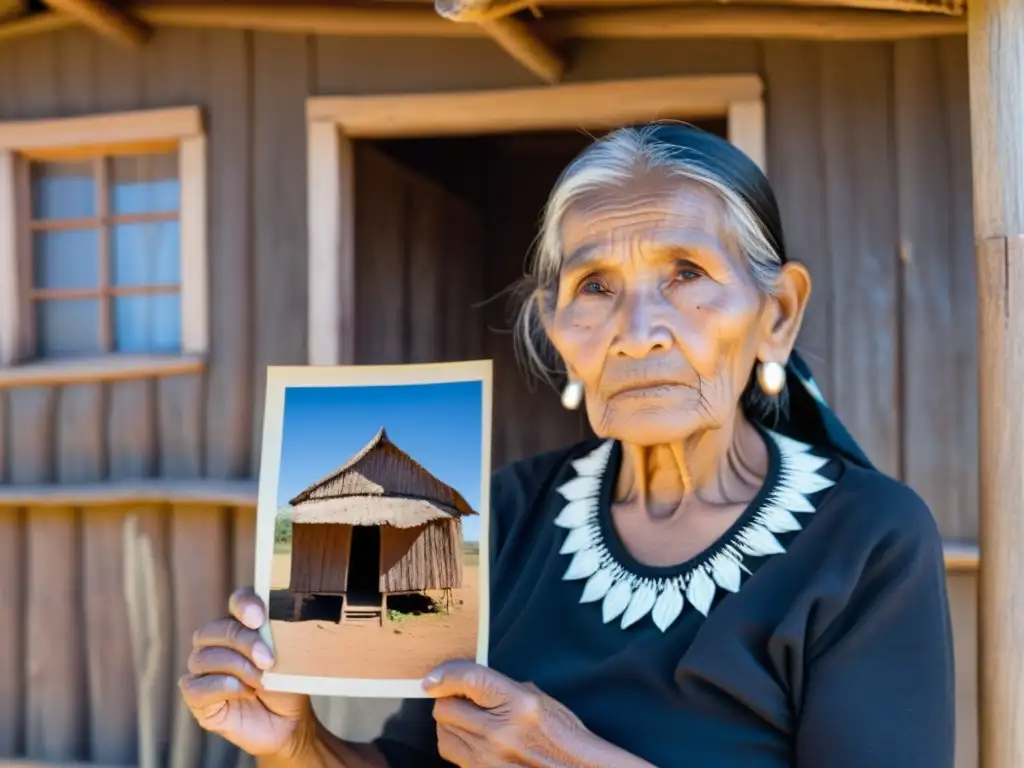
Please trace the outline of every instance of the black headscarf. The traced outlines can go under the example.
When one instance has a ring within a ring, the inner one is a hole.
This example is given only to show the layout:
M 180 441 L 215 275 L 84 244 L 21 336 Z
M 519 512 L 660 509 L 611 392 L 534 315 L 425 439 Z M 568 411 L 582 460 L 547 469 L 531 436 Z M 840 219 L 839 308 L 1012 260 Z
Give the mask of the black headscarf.
M 724 139 L 695 127 L 679 123 L 657 123 L 636 127 L 663 149 L 692 165 L 700 167 L 733 190 L 749 205 L 764 233 L 772 244 L 782 263 L 788 261 L 776 197 L 764 173 L 746 154 Z M 772 416 L 772 423 L 763 425 L 779 433 L 812 445 L 830 449 L 841 454 L 854 463 L 874 470 L 871 462 L 826 402 L 814 381 L 811 369 L 794 349 L 786 365 L 788 405 L 784 412 Z M 765 416 L 751 413 L 752 418 L 761 422 Z

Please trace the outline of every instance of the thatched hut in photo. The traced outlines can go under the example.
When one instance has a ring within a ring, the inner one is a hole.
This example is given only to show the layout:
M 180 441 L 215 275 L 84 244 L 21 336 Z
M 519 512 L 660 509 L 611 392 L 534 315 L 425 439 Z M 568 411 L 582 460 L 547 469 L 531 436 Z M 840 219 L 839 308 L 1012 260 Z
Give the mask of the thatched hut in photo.
M 386 618 L 387 595 L 459 588 L 462 582 L 462 516 L 477 514 L 456 490 L 442 482 L 390 441 L 383 426 L 367 445 L 335 471 L 292 498 L 292 553 L 290 587 L 298 613 L 307 595 L 341 595 L 342 601 L 341 620 L 360 618 Z

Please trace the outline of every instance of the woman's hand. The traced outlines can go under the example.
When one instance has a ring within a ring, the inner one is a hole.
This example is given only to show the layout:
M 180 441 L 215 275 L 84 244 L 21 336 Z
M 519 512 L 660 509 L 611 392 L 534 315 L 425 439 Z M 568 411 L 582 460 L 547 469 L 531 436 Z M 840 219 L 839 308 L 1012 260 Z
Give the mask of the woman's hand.
M 201 727 L 218 734 L 252 756 L 297 755 L 317 725 L 308 696 L 264 691 L 261 683 L 262 671 L 273 665 L 272 653 L 256 632 L 267 619 L 264 604 L 251 589 L 241 589 L 233 593 L 229 601 L 230 617 L 211 622 L 195 633 L 192 652 L 188 661 L 188 673 L 178 681 L 184 700 Z
M 479 768 L 483 766 L 524 766 L 538 768 L 654 768 L 647 763 L 592 735 L 572 712 L 531 684 L 519 684 L 491 669 L 469 662 L 450 662 L 437 668 L 427 676 L 423 687 L 435 699 L 434 716 L 437 726 L 439 752 L 444 759 L 462 768 Z

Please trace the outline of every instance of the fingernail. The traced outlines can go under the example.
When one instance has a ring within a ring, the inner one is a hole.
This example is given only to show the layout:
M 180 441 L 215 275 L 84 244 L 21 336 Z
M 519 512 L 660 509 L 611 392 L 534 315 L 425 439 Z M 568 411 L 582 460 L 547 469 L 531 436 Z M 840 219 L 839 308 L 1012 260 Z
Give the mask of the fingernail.
M 273 656 L 269 649 L 261 641 L 254 644 L 252 652 L 252 658 L 257 667 L 264 670 L 270 668 L 273 664 Z
M 442 679 L 440 673 L 432 671 L 423 679 L 422 686 L 426 689 L 430 689 L 440 684 Z
M 263 621 L 263 612 L 258 606 L 250 605 L 243 610 L 242 617 L 244 622 L 249 628 L 256 629 L 262 625 Z

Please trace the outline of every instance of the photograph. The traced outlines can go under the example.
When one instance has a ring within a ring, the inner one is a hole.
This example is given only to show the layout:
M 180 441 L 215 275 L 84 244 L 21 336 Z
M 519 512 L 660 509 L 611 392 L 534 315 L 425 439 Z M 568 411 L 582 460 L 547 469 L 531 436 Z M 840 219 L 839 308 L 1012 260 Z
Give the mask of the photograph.
M 255 588 L 270 610 L 262 635 L 274 650 L 275 664 L 263 677 L 266 689 L 332 696 L 408 698 L 424 697 L 421 681 L 437 664 L 457 658 L 487 664 L 491 361 L 423 365 L 299 367 L 269 367 L 257 516 Z

